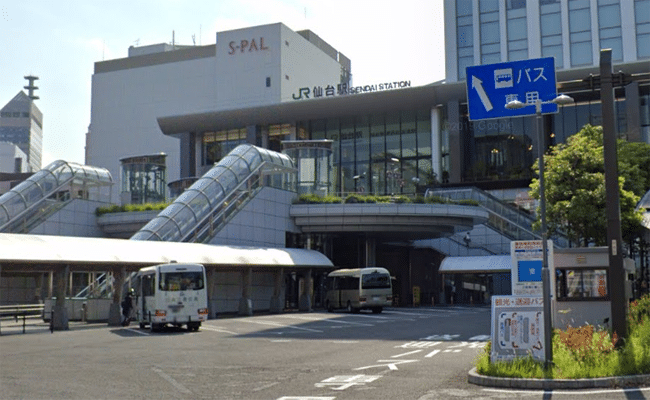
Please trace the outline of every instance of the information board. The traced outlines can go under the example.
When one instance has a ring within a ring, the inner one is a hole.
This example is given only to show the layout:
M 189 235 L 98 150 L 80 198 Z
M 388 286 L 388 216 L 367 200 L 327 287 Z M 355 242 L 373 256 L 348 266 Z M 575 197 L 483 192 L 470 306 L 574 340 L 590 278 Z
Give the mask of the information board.
M 535 240 L 531 241 L 511 241 L 511 251 L 512 265 L 511 274 L 512 294 L 515 296 L 542 296 L 542 264 L 543 260 L 542 253 L 542 240 Z M 553 241 L 547 240 L 547 248 L 549 268 L 552 270 L 553 262 Z
M 532 356 L 536 360 L 545 361 L 544 337 L 543 298 L 534 296 L 492 296 L 492 318 L 491 335 L 492 339 L 491 350 L 491 361 L 508 361 L 518 357 Z

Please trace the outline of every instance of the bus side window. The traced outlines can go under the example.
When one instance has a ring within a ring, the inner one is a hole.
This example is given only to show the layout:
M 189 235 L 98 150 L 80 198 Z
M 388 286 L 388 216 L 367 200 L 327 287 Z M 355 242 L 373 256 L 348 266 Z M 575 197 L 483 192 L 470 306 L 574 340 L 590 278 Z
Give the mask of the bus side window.
M 351 280 L 351 285 L 350 289 L 355 290 L 359 290 L 360 288 L 360 278 L 358 277 L 352 277 Z
M 151 296 L 155 294 L 155 286 L 154 282 L 153 275 L 145 275 L 143 276 L 142 277 L 142 292 L 143 296 Z
M 326 279 L 325 286 L 326 290 L 335 290 L 335 279 L 337 278 L 331 277 L 327 277 Z

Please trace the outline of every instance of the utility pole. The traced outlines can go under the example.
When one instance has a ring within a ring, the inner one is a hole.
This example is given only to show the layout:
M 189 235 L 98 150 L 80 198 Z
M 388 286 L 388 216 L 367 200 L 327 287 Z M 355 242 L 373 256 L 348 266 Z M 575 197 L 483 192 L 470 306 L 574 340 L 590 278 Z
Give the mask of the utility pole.
M 611 49 L 601 49 L 600 57 L 601 99 L 602 111 L 606 204 L 607 230 L 607 241 L 609 253 L 609 277 L 608 281 L 611 306 L 612 330 L 621 338 L 627 338 L 625 286 L 625 274 L 623 262 L 619 191 L 617 161 L 617 139 L 612 72 Z

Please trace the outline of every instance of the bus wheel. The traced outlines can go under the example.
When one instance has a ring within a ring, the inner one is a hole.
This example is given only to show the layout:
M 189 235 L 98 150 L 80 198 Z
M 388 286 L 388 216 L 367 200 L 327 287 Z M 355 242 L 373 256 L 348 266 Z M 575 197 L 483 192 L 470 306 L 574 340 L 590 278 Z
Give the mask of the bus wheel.
M 346 308 L 348 312 L 353 313 L 358 313 L 359 311 L 359 309 L 352 307 L 351 303 L 349 300 L 347 303 L 347 308 Z
M 189 331 L 195 331 L 195 332 L 199 330 L 200 324 L 198 323 L 188 323 L 187 327 Z
M 152 323 L 150 325 L 150 331 L 153 332 L 158 332 L 160 330 L 161 326 L 160 324 Z
M 140 330 L 141 329 L 145 329 L 146 325 L 145 323 L 139 323 Z
M 382 312 L 382 307 L 376 307 L 372 309 L 372 312 L 376 314 L 378 314 Z
M 333 312 L 333 308 L 331 304 L 328 299 L 328 301 L 326 301 L 326 308 L 328 312 Z

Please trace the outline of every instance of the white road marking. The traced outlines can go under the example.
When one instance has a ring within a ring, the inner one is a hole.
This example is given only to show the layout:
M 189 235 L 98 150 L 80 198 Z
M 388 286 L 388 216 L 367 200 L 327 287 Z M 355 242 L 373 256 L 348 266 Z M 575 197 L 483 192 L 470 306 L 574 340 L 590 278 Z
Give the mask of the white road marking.
M 175 387 L 180 392 L 188 394 L 192 394 L 192 392 L 188 389 L 182 385 L 170 376 L 161 370 L 157 368 L 153 367 L 152 370 Z
M 252 320 L 250 320 L 242 319 L 241 322 L 245 322 L 263 325 L 267 325 L 272 326 L 279 328 L 289 328 L 298 330 L 302 330 L 312 332 L 321 333 L 324 331 L 307 328 L 297 327 L 289 325 L 282 325 L 278 323 L 270 321 Z
M 391 356 L 391 358 L 395 358 L 404 356 L 421 352 L 423 350 L 416 350 L 409 352 L 400 354 L 398 355 Z
M 377 360 L 378 363 L 385 363 L 383 364 L 379 364 L 368 366 L 356 368 L 353 370 L 361 370 L 373 368 L 387 367 L 391 370 L 398 370 L 397 365 L 400 364 L 415 362 L 417 362 L 420 360 Z
M 304 396 L 284 396 L 277 399 L 278 400 L 335 400 L 335 397 L 324 397 Z
M 125 330 L 126 330 L 137 333 L 142 335 L 146 335 L 149 336 L 150 334 L 149 332 L 145 332 L 138 329 L 132 328 L 125 328 Z
M 346 324 L 361 326 L 367 326 L 371 327 L 375 325 L 371 324 L 368 324 L 364 323 L 347 321 L 337 320 L 326 320 L 326 321 L 331 323 Z M 335 328 L 339 328 L 337 327 L 332 327 Z
M 435 350 L 425 356 L 425 358 L 429 358 L 435 355 L 441 351 L 442 350 L 439 349 Z
M 229 331 L 219 327 L 215 327 L 207 325 L 202 325 L 201 328 L 202 329 L 213 331 L 217 332 L 230 334 L 233 335 L 237 335 L 237 333 Z
M 267 389 L 276 385 L 280 383 L 278 382 L 274 382 L 267 384 L 257 388 L 251 390 L 254 392 L 255 392 Z
M 417 316 L 420 318 L 428 318 L 432 316 L 428 315 L 425 315 L 421 313 L 406 312 L 396 311 L 385 311 L 383 312 L 387 314 L 391 314 L 410 315 Z

